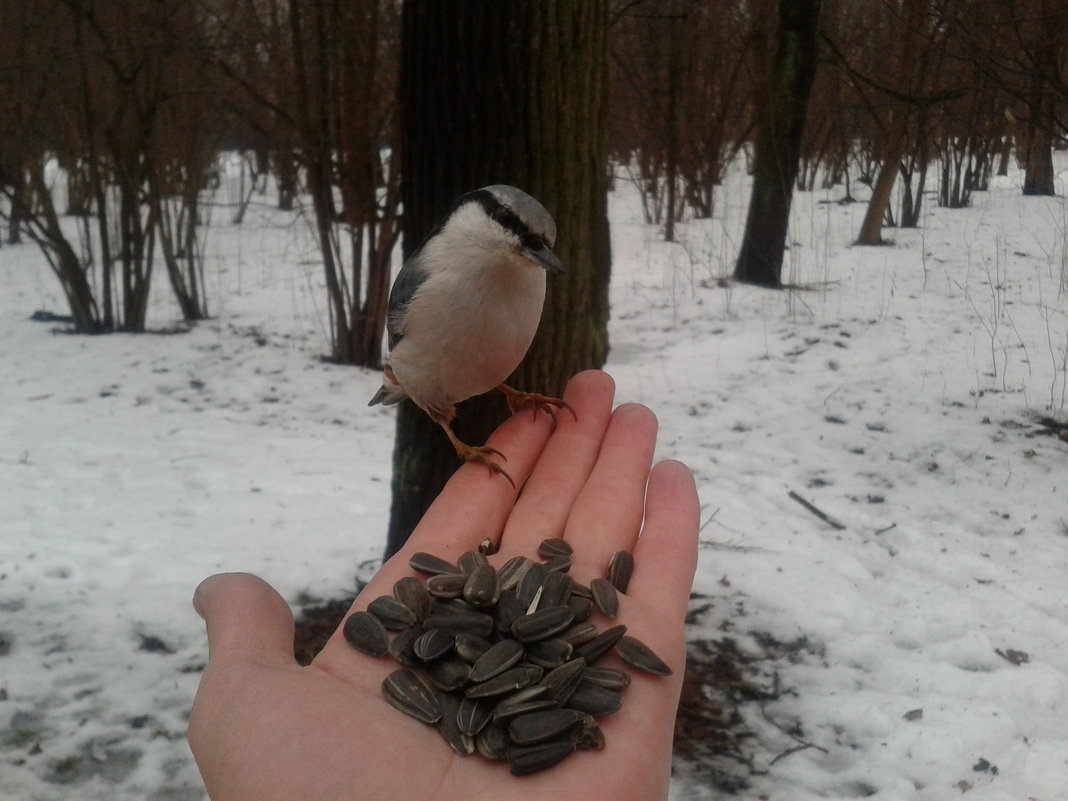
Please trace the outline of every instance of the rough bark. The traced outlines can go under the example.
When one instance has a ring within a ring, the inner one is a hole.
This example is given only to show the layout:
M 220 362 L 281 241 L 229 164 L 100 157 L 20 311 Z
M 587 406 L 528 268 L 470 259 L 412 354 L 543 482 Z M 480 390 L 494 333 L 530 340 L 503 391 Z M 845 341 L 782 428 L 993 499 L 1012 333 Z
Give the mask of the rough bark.
M 734 274 L 735 280 L 771 287 L 781 286 L 781 271 L 793 190 L 797 175 L 808 100 L 816 68 L 817 40 L 821 0 L 779 0 L 775 53 L 771 69 L 768 93 L 755 144 L 753 171 L 753 186 L 742 243 Z
M 607 354 L 607 289 L 610 258 L 606 201 L 606 0 L 526 0 L 504 3 L 493 0 L 406 1 L 402 19 L 401 107 L 404 168 L 401 189 L 405 257 L 411 254 L 460 194 L 491 183 L 511 183 L 536 196 L 555 217 L 559 232 L 555 249 L 568 273 L 550 277 L 541 327 L 528 356 L 511 381 L 520 389 L 558 394 L 570 376 L 581 369 L 602 365 Z M 393 462 L 393 497 L 386 553 L 396 552 L 459 463 L 443 432 L 407 400 L 399 406 Z M 461 403 L 454 430 L 463 441 L 480 444 L 507 413 L 503 400 L 494 393 Z

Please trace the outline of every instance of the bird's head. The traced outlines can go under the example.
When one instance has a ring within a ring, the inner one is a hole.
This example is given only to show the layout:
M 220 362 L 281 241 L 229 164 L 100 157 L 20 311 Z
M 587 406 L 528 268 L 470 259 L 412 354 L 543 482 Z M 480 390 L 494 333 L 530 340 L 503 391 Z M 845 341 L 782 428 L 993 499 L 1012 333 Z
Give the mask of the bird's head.
M 515 187 L 508 185 L 491 185 L 471 192 L 460 198 L 448 224 L 459 224 L 469 228 L 471 234 L 484 241 L 512 250 L 536 265 L 554 274 L 562 274 L 565 269 L 552 250 L 556 236 L 556 225 L 551 215 L 535 198 Z

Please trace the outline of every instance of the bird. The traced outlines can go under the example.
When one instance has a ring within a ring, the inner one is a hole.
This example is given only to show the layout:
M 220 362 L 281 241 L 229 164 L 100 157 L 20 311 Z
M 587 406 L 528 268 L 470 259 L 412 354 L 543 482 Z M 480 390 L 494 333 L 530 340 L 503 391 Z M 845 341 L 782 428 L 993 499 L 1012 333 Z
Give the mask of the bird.
M 562 275 L 565 269 L 553 251 L 557 230 L 551 214 L 533 197 L 515 186 L 495 184 L 463 194 L 402 266 L 390 291 L 386 324 L 388 347 L 381 386 L 368 404 L 394 404 L 408 397 L 442 428 L 462 461 L 482 463 L 515 486 L 513 479 L 493 457 L 507 458 L 495 448 L 463 444 L 452 430 L 456 403 L 497 388 L 504 394 L 513 414 L 526 407 L 555 414 L 560 408 L 575 413 L 562 399 L 515 389 L 503 383 L 525 357 L 540 323 L 546 288 L 546 274 Z

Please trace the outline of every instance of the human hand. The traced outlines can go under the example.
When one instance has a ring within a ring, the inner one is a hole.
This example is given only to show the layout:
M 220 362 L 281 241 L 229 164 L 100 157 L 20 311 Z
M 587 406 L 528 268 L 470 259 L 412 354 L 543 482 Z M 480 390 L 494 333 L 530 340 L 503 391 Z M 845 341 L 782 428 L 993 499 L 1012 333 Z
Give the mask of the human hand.
M 454 754 L 435 729 L 398 712 L 381 698 L 381 682 L 398 665 L 361 654 L 346 642 L 338 629 L 309 667 L 300 667 L 293 659 L 293 618 L 285 601 L 262 580 L 244 573 L 210 576 L 197 589 L 193 603 L 208 625 L 209 660 L 189 721 L 189 743 L 213 801 L 390 801 L 500 800 L 663 799 L 667 793 L 674 721 L 685 665 L 683 623 L 696 563 L 698 502 L 691 473 L 680 463 L 667 461 L 651 467 L 657 428 L 654 415 L 642 405 L 624 405 L 612 411 L 614 384 L 606 374 L 592 370 L 574 377 L 563 396 L 578 416 L 561 415 L 554 426 L 546 415 L 517 414 L 498 428 L 488 443 L 506 454 L 520 493 L 476 463 L 459 468 L 399 553 L 385 564 L 352 605 L 354 611 L 391 592 L 394 581 L 412 573 L 407 559 L 418 550 L 453 560 L 488 537 L 501 539 L 496 565 L 516 554 L 533 556 L 543 538 L 563 536 L 575 550 L 571 576 L 584 584 L 602 574 L 613 551 L 632 550 L 636 567 L 617 619 L 668 663 L 675 673 L 665 678 L 635 674 L 620 711 L 599 720 L 607 741 L 605 751 L 580 751 L 549 771 L 517 779 L 502 765 Z

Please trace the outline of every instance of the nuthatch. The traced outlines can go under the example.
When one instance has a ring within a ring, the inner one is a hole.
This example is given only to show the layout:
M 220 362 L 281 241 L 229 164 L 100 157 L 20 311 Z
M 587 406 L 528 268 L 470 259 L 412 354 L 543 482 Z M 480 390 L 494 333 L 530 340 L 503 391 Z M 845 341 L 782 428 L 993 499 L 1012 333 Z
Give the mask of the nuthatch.
M 512 412 L 527 406 L 551 412 L 569 406 L 560 399 L 515 390 L 503 383 L 525 356 L 540 322 L 546 286 L 545 271 L 560 275 L 564 268 L 551 249 L 556 237 L 556 225 L 547 210 L 530 195 L 510 185 L 492 185 L 464 194 L 401 268 L 390 293 L 387 326 L 389 352 L 382 386 L 368 404 L 393 404 L 407 396 L 443 428 L 461 460 L 481 462 L 513 483 L 511 477 L 489 455 L 504 456 L 493 448 L 463 444 L 451 429 L 456 403 L 496 388 L 505 394 Z

